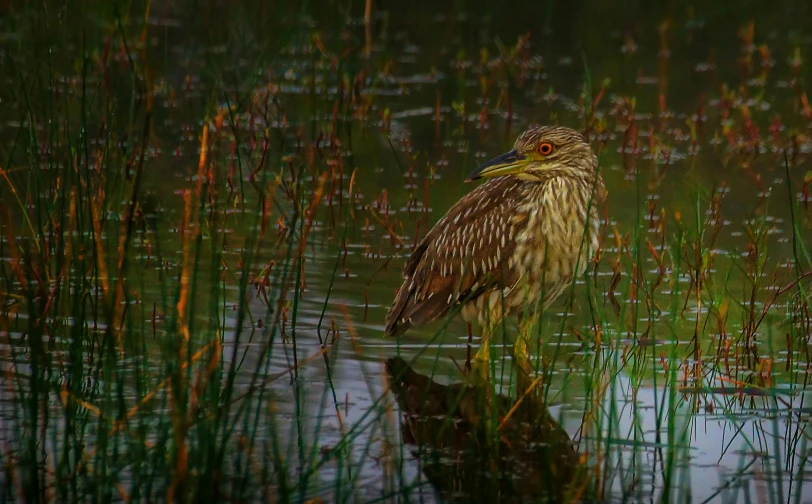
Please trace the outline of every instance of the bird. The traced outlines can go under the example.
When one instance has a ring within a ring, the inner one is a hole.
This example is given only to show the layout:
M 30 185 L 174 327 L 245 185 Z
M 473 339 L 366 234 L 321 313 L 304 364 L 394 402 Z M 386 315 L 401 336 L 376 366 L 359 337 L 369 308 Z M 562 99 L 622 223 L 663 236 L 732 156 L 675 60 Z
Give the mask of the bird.
M 385 318 L 385 336 L 398 337 L 410 329 L 458 312 L 466 323 L 479 325 L 483 336 L 473 362 L 487 380 L 490 336 L 505 316 L 518 314 L 527 320 L 557 299 L 573 280 L 584 273 L 599 246 L 600 219 L 598 209 L 608 194 L 598 167 L 598 158 L 583 135 L 566 126 L 532 126 L 517 137 L 513 149 L 486 162 L 469 174 L 466 181 L 488 179 L 463 196 L 430 230 L 414 248 L 403 267 L 403 279 Z M 513 353 L 526 352 L 526 335 L 521 350 L 518 340 Z

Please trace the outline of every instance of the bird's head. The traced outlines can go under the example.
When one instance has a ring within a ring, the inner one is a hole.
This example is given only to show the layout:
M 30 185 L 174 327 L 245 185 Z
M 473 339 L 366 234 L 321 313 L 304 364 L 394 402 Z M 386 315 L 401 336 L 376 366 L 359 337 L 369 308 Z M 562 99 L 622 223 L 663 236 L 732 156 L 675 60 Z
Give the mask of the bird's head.
M 531 128 L 520 135 L 517 139 L 512 150 L 481 165 L 467 177 L 468 181 L 498 176 L 509 175 L 532 181 L 541 181 L 557 175 L 569 175 L 590 178 L 597 172 L 597 158 L 589 145 L 581 134 L 570 128 L 561 126 L 542 126 Z

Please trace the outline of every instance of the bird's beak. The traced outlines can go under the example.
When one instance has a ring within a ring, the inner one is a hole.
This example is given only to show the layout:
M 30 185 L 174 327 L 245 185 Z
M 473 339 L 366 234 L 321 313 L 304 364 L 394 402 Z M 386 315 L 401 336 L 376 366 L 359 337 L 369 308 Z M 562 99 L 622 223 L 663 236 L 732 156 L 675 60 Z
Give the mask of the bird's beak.
M 493 159 L 483 164 L 467 176 L 466 181 L 471 181 L 479 179 L 512 174 L 522 171 L 527 163 L 527 159 L 514 149 Z

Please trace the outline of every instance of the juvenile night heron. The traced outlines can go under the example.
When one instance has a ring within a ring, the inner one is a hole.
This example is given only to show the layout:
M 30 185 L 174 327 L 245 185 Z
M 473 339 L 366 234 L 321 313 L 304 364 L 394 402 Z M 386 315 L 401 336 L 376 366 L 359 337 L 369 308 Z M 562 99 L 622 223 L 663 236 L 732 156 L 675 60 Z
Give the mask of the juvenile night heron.
M 432 321 L 459 310 L 467 323 L 477 322 L 482 329 L 482 342 L 473 364 L 487 373 L 490 336 L 504 315 L 532 313 L 539 307 L 546 307 L 565 290 L 575 276 L 582 275 L 598 246 L 599 221 L 598 205 L 606 196 L 605 186 L 597 170 L 597 158 L 583 136 L 569 127 L 532 127 L 519 136 L 512 150 L 485 163 L 468 176 L 468 180 L 490 179 L 463 197 L 436 224 L 414 250 L 404 266 L 403 281 L 387 314 L 385 332 L 389 336 L 398 337 L 411 327 Z M 517 343 L 515 353 L 526 352 L 526 333 Z

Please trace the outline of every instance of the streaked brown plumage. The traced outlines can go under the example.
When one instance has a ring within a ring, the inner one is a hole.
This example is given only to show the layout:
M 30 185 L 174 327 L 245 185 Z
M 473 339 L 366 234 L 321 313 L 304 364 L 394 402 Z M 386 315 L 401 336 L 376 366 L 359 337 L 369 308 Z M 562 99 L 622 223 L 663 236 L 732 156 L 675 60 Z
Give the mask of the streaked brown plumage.
M 386 335 L 398 336 L 410 328 L 443 317 L 457 305 L 465 321 L 478 323 L 487 331 L 505 314 L 547 305 L 558 297 L 575 276 L 582 274 L 597 247 L 599 221 L 597 207 L 606 194 L 603 181 L 597 171 L 597 158 L 581 134 L 567 127 L 534 127 L 519 136 L 513 150 L 481 166 L 468 179 L 495 176 L 467 194 L 448 211 L 417 246 L 406 262 L 403 272 L 404 280 L 386 317 Z

